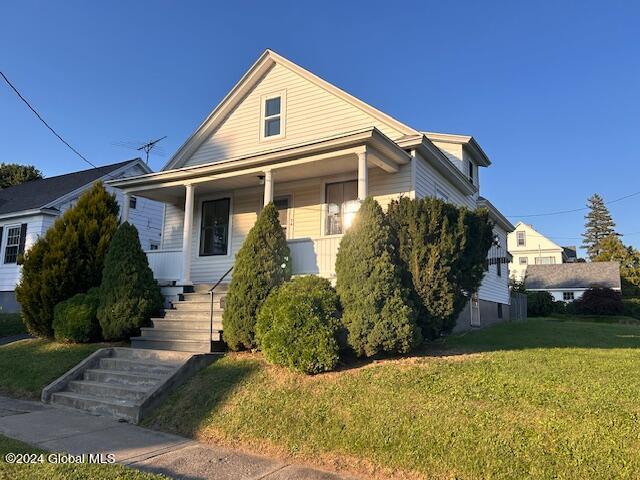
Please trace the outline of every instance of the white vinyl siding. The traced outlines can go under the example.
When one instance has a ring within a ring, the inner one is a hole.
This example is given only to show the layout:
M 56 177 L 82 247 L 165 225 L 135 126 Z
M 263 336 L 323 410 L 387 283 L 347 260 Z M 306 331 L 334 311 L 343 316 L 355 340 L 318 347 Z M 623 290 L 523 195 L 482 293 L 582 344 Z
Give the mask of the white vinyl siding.
M 478 292 L 478 296 L 482 300 L 506 304 L 510 303 L 508 282 L 509 276 L 509 265 L 505 264 L 501 264 L 501 276 L 497 276 L 497 265 L 489 265 L 489 268 L 484 277 Z M 499 253 L 505 257 L 507 253 L 506 244 L 507 246 L 507 235 L 504 230 L 496 226 L 494 230 L 501 248 Z
M 472 196 L 466 195 L 455 187 L 446 179 L 418 153 L 414 159 L 416 163 L 415 168 L 416 173 L 415 184 L 415 193 L 417 198 L 430 197 L 435 197 L 438 191 L 448 197 L 448 201 L 456 205 L 466 207 L 472 209 L 476 209 L 476 199 Z
M 246 96 L 218 128 L 194 153 L 182 166 L 187 166 L 214 162 L 230 158 L 255 154 L 266 149 L 278 148 L 318 140 L 368 127 L 375 126 L 392 139 L 402 136 L 398 131 L 351 104 L 309 81 L 282 65 L 276 64 L 265 74 L 263 78 Z M 262 103 L 264 97 L 280 91 L 286 91 L 286 104 L 283 109 L 286 113 L 286 135 L 261 142 L 261 130 L 263 126 L 261 121 Z
M 44 232 L 52 224 L 54 217 L 39 215 L 34 216 L 21 217 L 5 220 L 0 220 L 0 224 L 3 228 L 2 240 L 2 244 L 0 248 L 0 291 L 14 291 L 16 286 L 19 281 L 21 272 L 21 267 L 15 263 L 11 263 L 5 264 L 4 262 L 7 243 L 7 229 L 13 226 L 19 227 L 26 222 L 27 228 L 25 243 L 25 251 L 27 251 Z

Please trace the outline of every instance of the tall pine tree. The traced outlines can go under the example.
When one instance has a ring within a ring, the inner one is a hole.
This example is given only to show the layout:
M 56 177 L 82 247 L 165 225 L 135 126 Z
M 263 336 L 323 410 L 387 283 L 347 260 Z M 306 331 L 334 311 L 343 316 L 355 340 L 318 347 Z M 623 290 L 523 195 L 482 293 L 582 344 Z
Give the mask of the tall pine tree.
M 586 220 L 582 248 L 586 249 L 589 259 L 593 261 L 602 251 L 599 245 L 602 240 L 612 235 L 618 235 L 615 231 L 615 225 L 602 197 L 597 194 L 593 194 L 588 200 L 587 206 L 590 212 L 585 216 Z

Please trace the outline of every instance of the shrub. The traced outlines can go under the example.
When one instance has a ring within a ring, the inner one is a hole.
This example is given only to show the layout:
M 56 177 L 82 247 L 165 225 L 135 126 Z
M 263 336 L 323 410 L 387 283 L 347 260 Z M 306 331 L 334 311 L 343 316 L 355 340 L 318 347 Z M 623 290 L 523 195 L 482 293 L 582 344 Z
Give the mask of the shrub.
M 114 236 L 106 256 L 101 286 L 101 295 L 97 314 L 104 339 L 111 340 L 126 338 L 138 332 L 140 327 L 146 324 L 153 313 L 161 309 L 163 304 L 163 299 L 159 288 L 148 265 L 147 257 L 141 247 L 137 231 L 135 227 L 126 222 L 119 227 Z
M 547 316 L 553 313 L 554 309 L 554 302 L 553 297 L 549 292 L 543 291 L 529 291 L 527 294 L 527 314 L 532 317 L 541 316 Z
M 608 288 L 592 288 L 585 291 L 581 298 L 574 302 L 578 313 L 592 315 L 621 315 L 624 311 L 624 306 L 621 293 Z
M 223 315 L 223 333 L 225 342 L 233 350 L 255 347 L 255 324 L 258 311 L 262 304 L 273 289 L 291 277 L 290 254 L 285 235 L 280 223 L 277 209 L 273 203 L 269 203 L 261 212 L 255 224 L 249 232 L 241 248 L 236 256 L 233 273 Z
M 640 320 L 640 298 L 630 298 L 628 299 L 623 299 L 624 315 L 632 317 Z
M 380 206 L 373 198 L 369 197 L 363 203 L 351 227 L 342 238 L 336 260 L 337 289 L 343 308 L 343 323 L 348 333 L 347 340 L 357 355 L 370 357 L 380 353 L 407 353 L 422 341 L 421 331 L 417 325 L 415 311 L 401 282 L 401 271 L 398 265 L 398 259 L 391 228 Z
M 100 339 L 100 325 L 97 318 L 97 311 L 100 299 L 100 288 L 93 288 L 85 294 L 80 293 L 56 305 L 54 309 L 54 317 L 53 326 L 55 339 L 62 342 L 85 343 Z
M 82 195 L 75 206 L 67 210 L 28 251 L 19 261 L 23 264 L 21 280 L 16 289 L 16 296 L 22 307 L 23 320 L 29 332 L 36 336 L 52 336 L 53 330 L 54 306 L 61 302 L 100 284 L 105 255 L 111 239 L 117 228 L 119 208 L 114 195 L 109 194 L 100 183 L 96 183 L 90 190 Z
M 404 197 L 390 204 L 388 213 L 389 221 L 397 237 L 402 269 L 403 284 L 409 289 L 418 311 L 418 320 L 424 336 L 433 338 L 452 330 L 459 315 L 468 301 L 468 293 L 477 291 L 484 275 L 488 251 L 493 242 L 493 230 L 486 209 L 471 211 L 434 198 L 412 199 Z
M 313 374 L 332 370 L 339 361 L 339 348 L 336 336 L 339 326 L 338 314 L 339 302 L 335 291 L 327 280 L 316 276 L 305 276 L 296 278 L 272 291 L 260 309 L 256 325 L 256 342 L 269 361 L 307 374 Z

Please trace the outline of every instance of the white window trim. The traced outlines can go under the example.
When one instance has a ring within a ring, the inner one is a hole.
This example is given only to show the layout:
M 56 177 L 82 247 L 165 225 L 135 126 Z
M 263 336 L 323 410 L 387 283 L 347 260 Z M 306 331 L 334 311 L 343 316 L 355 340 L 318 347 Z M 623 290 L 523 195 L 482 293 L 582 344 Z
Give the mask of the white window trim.
M 260 127 L 259 132 L 260 142 L 286 138 L 286 122 L 287 102 L 286 89 L 280 91 L 267 94 L 261 96 L 260 117 Z M 265 136 L 265 122 L 268 118 L 272 118 L 276 116 L 267 117 L 265 116 L 266 112 L 266 101 L 280 96 L 280 133 L 277 135 Z
M 6 249 L 8 246 L 9 230 L 13 228 L 17 228 L 19 233 L 18 236 L 18 243 L 17 245 L 19 253 L 20 240 L 21 224 L 10 224 L 8 225 L 4 225 L 3 229 L 2 248 L 0 260 L 0 264 L 9 266 L 10 265 L 17 265 L 17 257 L 15 262 L 5 262 L 6 256 Z
M 519 247 L 526 247 L 526 232 L 524 231 L 516 231 L 516 246 Z M 518 237 L 521 232 L 523 236 L 523 243 L 521 244 L 520 245 Z

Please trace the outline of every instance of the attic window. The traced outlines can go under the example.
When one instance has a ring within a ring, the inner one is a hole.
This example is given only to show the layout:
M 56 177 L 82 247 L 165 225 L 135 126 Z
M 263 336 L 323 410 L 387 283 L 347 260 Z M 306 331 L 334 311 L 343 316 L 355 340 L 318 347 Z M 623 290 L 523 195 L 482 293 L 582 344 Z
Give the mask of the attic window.
M 284 136 L 284 124 L 285 104 L 286 100 L 284 92 L 262 96 L 261 125 L 261 138 L 262 140 L 277 138 Z

